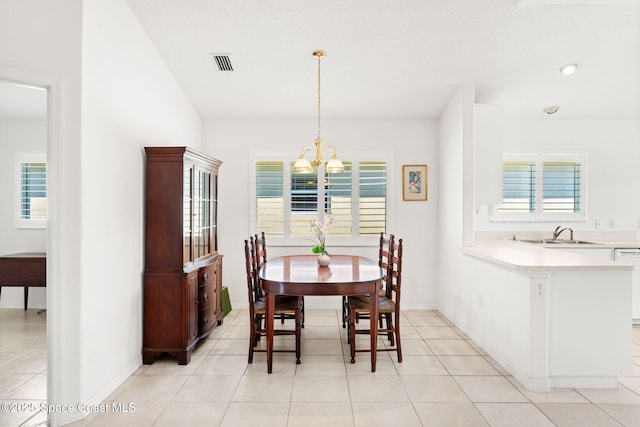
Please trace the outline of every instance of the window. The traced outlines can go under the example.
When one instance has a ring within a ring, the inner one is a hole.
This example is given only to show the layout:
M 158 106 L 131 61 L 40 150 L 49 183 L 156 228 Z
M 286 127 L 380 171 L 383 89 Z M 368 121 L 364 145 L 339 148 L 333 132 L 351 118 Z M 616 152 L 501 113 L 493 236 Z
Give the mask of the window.
M 255 172 L 255 192 L 253 226 L 254 230 L 285 239 L 310 238 L 310 222 L 330 214 L 333 221 L 333 226 L 328 234 L 339 239 L 354 239 L 379 236 L 380 232 L 386 232 L 388 185 L 388 162 L 385 158 L 381 160 L 369 160 L 361 159 L 344 162 L 345 170 L 341 173 L 324 173 L 323 168 L 314 167 L 314 172 L 309 174 L 296 173 L 293 169 L 294 162 L 259 160 L 257 155 L 253 165 Z M 283 155 L 279 158 L 286 157 L 295 158 L 295 155 Z
M 584 174 L 585 164 L 583 154 L 522 154 L 510 153 L 505 155 L 503 166 L 503 199 L 496 212 L 495 219 L 500 220 L 527 221 L 584 220 L 584 198 L 585 191 Z
M 21 228 L 45 228 L 47 219 L 47 187 L 46 164 L 46 154 L 42 153 L 16 153 L 16 227 Z

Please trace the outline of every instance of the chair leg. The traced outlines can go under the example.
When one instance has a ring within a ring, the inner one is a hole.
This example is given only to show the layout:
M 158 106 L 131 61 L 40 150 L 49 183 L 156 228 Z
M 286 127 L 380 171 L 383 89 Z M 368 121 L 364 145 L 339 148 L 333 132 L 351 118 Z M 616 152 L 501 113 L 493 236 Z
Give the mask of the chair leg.
M 350 344 L 350 331 L 349 312 L 348 299 L 347 297 L 343 297 L 343 328 L 346 327 L 346 336 L 347 344 Z
M 355 363 L 356 343 L 355 323 L 356 315 L 354 308 L 350 308 L 349 313 L 349 339 L 350 347 L 351 363 Z
M 399 310 L 396 310 L 394 314 L 395 316 L 394 332 L 396 344 L 396 346 L 398 361 L 400 364 L 402 361 L 402 352 L 400 334 L 400 327 L 399 323 L 400 319 L 400 314 Z
M 256 315 L 255 322 L 255 329 L 257 330 L 261 330 L 263 329 L 262 324 L 262 320 L 263 316 L 261 315 Z M 256 334 L 254 346 L 255 347 L 260 340 L 261 339 L 261 335 L 260 334 Z
M 342 296 L 342 328 L 346 328 L 347 323 L 348 319 L 347 312 L 348 309 L 347 304 L 347 298 L 346 296 Z
M 391 346 L 394 346 L 394 341 L 395 341 L 394 337 L 394 333 L 392 330 L 394 329 L 393 322 L 391 317 L 391 313 L 385 313 L 385 319 L 387 327 L 387 329 L 391 331 L 387 333 L 387 337 Z
M 296 364 L 300 364 L 301 350 L 301 313 L 301 308 L 300 310 L 296 310 L 295 315 L 295 335 L 296 347 L 295 352 L 296 350 Z
M 250 365 L 253 361 L 253 359 L 254 349 L 257 344 L 256 339 L 256 328 L 255 319 L 252 319 L 251 324 L 250 338 L 249 343 L 248 362 Z
M 301 296 L 298 298 L 300 299 L 301 309 L 301 323 L 300 327 L 304 329 L 305 312 L 304 302 L 304 298 L 305 297 Z

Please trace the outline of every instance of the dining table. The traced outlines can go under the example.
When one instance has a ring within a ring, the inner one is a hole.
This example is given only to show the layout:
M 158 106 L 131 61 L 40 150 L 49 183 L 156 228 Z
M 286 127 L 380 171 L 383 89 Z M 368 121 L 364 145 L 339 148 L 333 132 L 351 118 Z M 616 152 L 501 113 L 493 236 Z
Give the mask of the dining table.
M 379 291 L 382 285 L 383 270 L 377 263 L 365 257 L 349 255 L 332 255 L 329 266 L 323 267 L 318 265 L 317 255 L 291 255 L 271 258 L 267 261 L 258 272 L 258 276 L 262 284 L 266 307 L 267 359 L 267 367 L 268 373 L 272 373 L 273 354 L 274 320 L 275 299 L 276 295 L 301 296 L 346 296 L 365 295 L 370 297 L 370 313 L 371 371 L 376 372 Z

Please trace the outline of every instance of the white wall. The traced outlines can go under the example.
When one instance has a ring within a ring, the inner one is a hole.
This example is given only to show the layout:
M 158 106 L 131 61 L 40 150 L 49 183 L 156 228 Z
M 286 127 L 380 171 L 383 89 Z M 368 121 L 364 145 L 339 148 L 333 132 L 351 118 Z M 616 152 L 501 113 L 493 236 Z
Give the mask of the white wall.
M 436 125 L 433 121 L 402 120 L 323 120 L 322 135 L 326 144 L 335 146 L 340 157 L 362 150 L 391 152 L 393 157 L 391 186 L 393 193 L 389 206 L 393 219 L 388 231 L 404 239 L 403 287 L 402 307 L 408 309 L 435 308 L 435 270 L 437 255 L 435 241 L 437 227 L 436 212 L 438 189 L 436 185 L 439 169 L 437 165 Z M 249 156 L 251 151 L 272 152 L 288 152 L 285 159 L 296 160 L 303 145 L 312 145 L 315 135 L 316 124 L 314 120 L 274 120 L 270 121 L 231 120 L 204 122 L 204 151 L 224 162 L 220 169 L 219 214 L 219 247 L 224 256 L 223 283 L 229 287 L 233 309 L 247 307 L 246 278 L 242 245 L 245 238 L 256 232 L 250 225 L 250 169 Z M 401 174 L 403 164 L 428 164 L 429 200 L 425 202 L 403 202 Z M 310 247 L 270 247 L 269 256 L 296 253 L 310 253 Z M 339 304 L 327 297 L 319 297 L 307 303 L 309 308 L 328 308 L 339 309 Z M 377 249 L 373 247 L 364 248 L 340 247 L 343 253 L 360 254 L 377 260 Z
M 189 146 L 198 149 L 201 143 L 201 121 L 194 109 L 139 25 L 125 0 L 112 1 L 88 0 L 84 2 L 83 51 L 82 135 L 81 172 L 82 219 L 80 224 L 82 252 L 80 260 L 81 290 L 82 345 L 79 369 L 83 388 L 82 402 L 99 403 L 140 365 L 142 342 L 142 276 L 144 269 L 144 146 Z
M 2 0 L 0 19 L 0 78 L 29 83 L 41 83 L 50 88 L 51 102 L 55 103 L 53 120 L 49 123 L 52 140 L 48 141 L 49 177 L 55 181 L 50 193 L 51 198 L 47 248 L 48 264 L 48 335 L 58 350 L 57 354 L 49 354 L 48 374 L 50 403 L 79 402 L 82 386 L 78 370 L 79 360 L 80 310 L 79 306 L 80 282 L 78 263 L 80 256 L 80 242 L 78 225 L 80 221 L 80 95 L 80 59 L 82 2 L 78 0 L 61 0 L 54 2 L 46 0 L 27 0 L 18 2 Z M 58 414 L 52 414 L 52 425 L 56 425 Z
M 0 255 L 24 252 L 46 252 L 46 229 L 19 229 L 15 227 L 15 196 L 16 186 L 15 153 L 20 151 L 31 152 L 46 152 L 47 146 L 47 128 L 46 121 L 40 120 L 0 120 L 0 199 L 5 201 L 0 206 Z M 23 308 L 23 288 L 17 287 L 3 287 L 0 299 L 0 308 Z M 34 287 L 29 289 L 29 308 L 44 308 L 46 303 L 46 289 Z M 43 102 L 47 101 L 43 97 Z
M 639 230 L 640 210 L 640 193 L 636 190 L 640 179 L 640 120 L 504 120 L 504 151 L 582 151 L 587 153 L 587 222 L 569 224 L 575 230 L 595 231 L 595 219 L 601 220 L 603 227 L 597 230 L 634 231 Z M 476 218 L 476 226 L 478 230 L 546 230 L 550 232 L 559 224 L 494 223 L 488 222 L 488 216 L 484 212 Z M 609 228 L 609 220 L 613 220 L 613 228 Z
M 53 183 L 47 247 L 48 261 L 48 335 L 55 351 L 49 354 L 49 404 L 98 403 L 119 385 L 139 363 L 141 347 L 142 238 L 143 174 L 142 145 L 186 145 L 198 148 L 201 142 L 201 121 L 138 24 L 125 1 L 63 0 L 52 2 L 43 0 L 3 1 L 0 19 L 0 78 L 29 83 L 39 83 L 50 88 L 50 106 L 54 115 L 49 124 L 48 160 Z M 51 413 L 50 425 L 65 424 L 80 418 L 83 413 Z
M 474 174 L 473 119 L 474 105 L 472 85 L 462 85 L 454 95 L 440 117 L 438 124 L 438 164 L 441 171 L 438 182 L 440 197 L 438 205 L 438 251 L 437 290 L 439 310 L 456 324 L 465 324 L 472 315 L 469 303 L 474 293 L 475 279 L 463 267 L 464 261 L 460 248 L 473 240 L 473 178 Z

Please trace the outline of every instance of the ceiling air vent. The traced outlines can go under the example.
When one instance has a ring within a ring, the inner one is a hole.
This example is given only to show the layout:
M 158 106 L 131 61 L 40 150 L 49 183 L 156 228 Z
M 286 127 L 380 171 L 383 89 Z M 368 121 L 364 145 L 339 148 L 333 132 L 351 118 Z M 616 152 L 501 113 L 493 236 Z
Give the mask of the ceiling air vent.
M 233 71 L 233 67 L 231 63 L 229 54 L 224 54 L 210 53 L 210 56 L 216 65 L 219 71 Z

